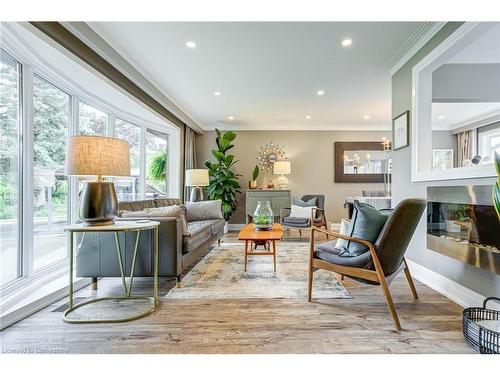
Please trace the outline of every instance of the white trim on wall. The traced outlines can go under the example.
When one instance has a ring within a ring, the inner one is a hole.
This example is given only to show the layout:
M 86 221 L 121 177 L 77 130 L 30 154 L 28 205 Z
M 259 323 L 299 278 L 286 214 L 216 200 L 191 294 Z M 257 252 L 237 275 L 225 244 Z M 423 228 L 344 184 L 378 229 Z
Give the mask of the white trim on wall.
M 432 130 L 431 122 L 432 82 L 432 73 L 459 49 L 492 26 L 484 23 L 476 22 L 466 22 L 434 49 L 412 68 L 412 109 L 411 114 L 412 118 L 411 125 L 411 182 L 449 180 L 497 176 L 493 164 L 474 167 L 462 167 L 439 171 L 432 171 L 432 160 L 431 155 L 432 143 L 428 140 Z

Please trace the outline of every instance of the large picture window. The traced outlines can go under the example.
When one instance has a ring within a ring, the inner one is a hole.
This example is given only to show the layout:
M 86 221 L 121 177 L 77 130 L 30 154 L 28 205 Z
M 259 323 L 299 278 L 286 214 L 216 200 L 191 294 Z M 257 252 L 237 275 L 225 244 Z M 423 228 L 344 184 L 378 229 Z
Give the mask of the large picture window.
M 167 179 L 168 151 L 167 153 L 168 136 L 163 133 L 148 129 L 146 133 L 146 162 L 147 168 L 145 193 L 146 197 L 154 197 L 166 194 L 167 192 Z
M 129 201 L 137 199 L 140 193 L 139 189 L 141 165 L 141 127 L 121 119 L 115 117 L 114 128 L 114 133 L 115 137 L 122 139 L 128 142 L 130 147 L 130 156 L 131 178 L 115 178 L 114 180 L 116 193 L 120 201 Z
M 21 276 L 20 235 L 20 197 L 20 166 L 21 162 L 20 143 L 20 130 L 21 126 L 20 117 L 21 77 L 21 67 L 18 62 L 2 49 L 0 49 L 0 248 L 1 266 L 0 287 Z
M 33 174 L 33 210 L 34 216 L 33 229 L 34 269 L 48 265 L 66 257 L 67 253 L 66 244 L 66 236 L 62 227 L 68 223 L 68 183 L 65 173 L 65 163 L 66 143 L 70 121 L 70 96 L 55 86 L 35 74 L 33 81 Z
M 93 107 L 82 102 L 79 102 L 79 130 L 80 134 L 85 135 L 93 135 L 104 136 L 107 134 L 108 118 L 107 114 Z

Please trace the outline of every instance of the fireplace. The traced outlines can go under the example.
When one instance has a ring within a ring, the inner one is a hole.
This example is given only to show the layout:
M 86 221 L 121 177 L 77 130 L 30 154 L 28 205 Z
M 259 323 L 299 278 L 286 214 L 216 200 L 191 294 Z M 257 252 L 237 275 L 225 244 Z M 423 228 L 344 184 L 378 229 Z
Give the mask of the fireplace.
M 492 203 L 492 186 L 484 185 L 476 185 L 474 186 L 453 186 L 427 187 L 427 194 L 428 205 L 427 210 L 427 248 L 493 273 L 500 274 L 500 222 Z

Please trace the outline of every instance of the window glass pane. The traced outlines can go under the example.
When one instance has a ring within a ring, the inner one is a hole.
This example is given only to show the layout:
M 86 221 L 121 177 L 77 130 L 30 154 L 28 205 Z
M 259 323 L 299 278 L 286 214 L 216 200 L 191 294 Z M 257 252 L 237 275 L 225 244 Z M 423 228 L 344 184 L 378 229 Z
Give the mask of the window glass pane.
M 34 263 L 35 269 L 48 265 L 67 256 L 66 237 L 62 227 L 68 223 L 68 185 L 65 173 L 65 156 L 70 117 L 70 96 L 53 85 L 35 75 L 33 83 L 33 102 L 34 106 L 33 119 L 34 164 L 33 195 L 34 220 L 33 229 Z
M 141 128 L 138 126 L 124 120 L 115 117 L 115 137 L 122 139 L 128 142 L 130 146 L 130 154 L 131 178 L 113 178 L 117 195 L 119 201 L 129 201 L 138 199 L 139 189 L 140 163 L 140 138 Z
M 80 134 L 85 135 L 92 135 L 105 136 L 108 122 L 108 116 L 107 114 L 84 103 L 80 102 L 79 105 L 79 130 Z
M 19 178 L 20 154 L 19 149 L 20 109 L 20 65 L 9 55 L 4 50 L 0 49 L 0 247 L 1 267 L 0 286 L 16 279 L 19 275 L 19 264 L 20 260 L 18 249 L 19 198 Z
M 145 193 L 146 197 L 152 197 L 167 194 L 167 154 L 168 156 L 167 147 L 167 135 L 157 132 L 148 129 L 146 133 L 146 163 L 147 167 Z

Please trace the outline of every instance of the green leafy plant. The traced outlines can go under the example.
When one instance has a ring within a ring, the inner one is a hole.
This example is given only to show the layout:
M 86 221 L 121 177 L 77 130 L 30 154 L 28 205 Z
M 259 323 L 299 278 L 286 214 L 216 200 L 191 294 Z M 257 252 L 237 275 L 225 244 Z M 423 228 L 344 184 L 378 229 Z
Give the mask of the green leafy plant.
M 257 225 L 261 225 L 270 224 L 273 222 L 273 218 L 268 215 L 264 213 L 259 213 L 253 217 L 253 223 Z
M 259 175 L 259 169 L 258 165 L 256 165 L 252 173 L 252 181 L 256 181 Z
M 149 164 L 148 173 L 149 177 L 153 182 L 158 183 L 163 183 L 166 179 L 167 160 L 167 156 L 166 151 L 161 151 L 153 157 Z
M 210 182 L 207 190 L 209 199 L 214 200 L 220 199 L 222 202 L 222 207 L 224 218 L 228 222 L 236 208 L 236 194 L 241 193 L 238 178 L 242 176 L 231 171 L 236 162 L 234 156 L 226 153 L 235 146 L 232 143 L 236 137 L 236 133 L 229 131 L 223 134 L 217 129 L 215 129 L 217 137 L 216 140 L 217 148 L 212 150 L 212 154 L 215 158 L 217 162 L 206 161 L 205 165 L 209 171 Z
M 495 150 L 494 154 L 496 173 L 497 171 L 498 178 L 493 189 L 493 201 L 495 209 L 500 221 L 500 153 L 496 151 Z

